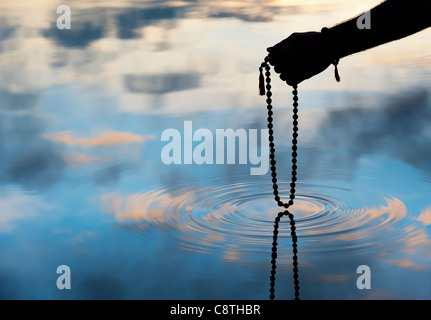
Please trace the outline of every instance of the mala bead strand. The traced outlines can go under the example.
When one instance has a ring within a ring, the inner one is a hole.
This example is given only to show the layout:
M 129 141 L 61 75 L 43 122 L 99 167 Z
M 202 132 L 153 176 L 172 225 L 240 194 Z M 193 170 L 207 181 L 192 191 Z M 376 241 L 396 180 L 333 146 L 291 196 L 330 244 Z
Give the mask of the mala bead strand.
M 273 192 L 274 198 L 279 207 L 283 207 L 287 210 L 294 202 L 296 189 L 297 163 L 297 149 L 298 127 L 298 96 L 297 85 L 293 85 L 293 122 L 292 145 L 292 162 L 290 198 L 289 202 L 283 202 L 279 195 L 279 190 L 276 169 L 273 117 L 272 96 L 271 87 L 270 68 L 267 57 L 260 67 L 259 90 L 261 95 L 265 95 L 266 90 L 266 97 L 268 116 L 268 121 L 270 156 L 271 172 L 273 187 Z M 290 220 L 293 255 L 293 271 L 295 300 L 299 300 L 299 285 L 297 247 L 297 240 L 295 222 L 293 214 L 287 211 L 279 212 L 275 219 L 273 235 L 270 285 L 270 299 L 275 300 L 275 285 L 277 250 L 277 246 L 279 222 L 283 216 L 287 215 Z M 265 69 L 265 81 L 263 75 L 263 69 Z M 264 83 L 266 81 L 266 87 Z

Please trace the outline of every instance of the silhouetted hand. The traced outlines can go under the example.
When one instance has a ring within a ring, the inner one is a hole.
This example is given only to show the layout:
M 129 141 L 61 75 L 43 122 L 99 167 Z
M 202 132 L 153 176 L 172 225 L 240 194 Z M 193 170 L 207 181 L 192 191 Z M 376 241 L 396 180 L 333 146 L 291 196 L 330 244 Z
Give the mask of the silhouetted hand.
M 312 77 L 317 74 L 325 70 L 332 62 L 329 56 L 329 50 L 325 46 L 320 32 L 307 32 L 303 33 L 294 33 L 279 43 L 267 49 L 269 53 L 269 63 L 274 66 L 275 72 L 280 74 L 280 78 L 288 84 L 292 86 Z

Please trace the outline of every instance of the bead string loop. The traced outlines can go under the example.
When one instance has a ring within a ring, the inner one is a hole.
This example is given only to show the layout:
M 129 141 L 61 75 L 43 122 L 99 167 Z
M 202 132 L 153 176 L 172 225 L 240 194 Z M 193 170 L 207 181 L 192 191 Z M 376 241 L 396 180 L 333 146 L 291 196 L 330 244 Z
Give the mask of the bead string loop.
M 271 84 L 271 79 L 270 66 L 268 63 L 268 56 L 259 68 L 260 73 L 259 80 L 259 91 L 260 95 L 266 95 L 267 108 L 268 112 L 268 119 L 269 139 L 271 171 L 274 198 L 279 207 L 284 207 L 285 211 L 279 212 L 275 219 L 273 236 L 270 284 L 270 299 L 275 300 L 275 281 L 276 269 L 278 229 L 280 220 L 284 216 L 288 216 L 290 220 L 293 255 L 293 267 L 294 289 L 295 300 L 299 300 L 299 285 L 297 247 L 297 240 L 294 216 L 287 209 L 293 205 L 295 197 L 295 190 L 297 178 L 297 155 L 298 121 L 298 96 L 297 85 L 293 85 L 293 117 L 292 150 L 292 161 L 290 199 L 288 202 L 283 202 L 279 195 L 279 191 L 276 168 L 275 151 L 273 124 L 273 114 Z M 265 69 L 265 79 L 263 75 L 263 69 Z

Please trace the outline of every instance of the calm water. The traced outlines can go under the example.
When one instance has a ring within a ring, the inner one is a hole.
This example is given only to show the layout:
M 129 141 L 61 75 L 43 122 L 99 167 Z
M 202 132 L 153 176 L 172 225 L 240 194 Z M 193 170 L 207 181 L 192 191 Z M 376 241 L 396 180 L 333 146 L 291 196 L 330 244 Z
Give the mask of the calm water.
M 184 121 L 192 121 L 193 132 L 204 127 L 216 137 L 216 129 L 262 130 L 266 128 L 265 100 L 257 96 L 257 69 L 268 47 L 296 31 L 319 30 L 355 15 L 361 5 L 375 5 L 378 1 L 305 0 L 299 1 L 163 1 L 71 2 L 72 29 L 59 31 L 56 26 L 58 1 L 5 1 L 0 6 L 0 299 L 268 299 L 272 229 L 278 208 L 273 200 L 270 175 L 250 175 L 250 169 L 256 167 L 247 158 L 247 164 L 185 164 L 167 165 L 162 162 L 163 148 L 169 143 L 160 139 L 165 129 L 175 129 L 185 138 Z M 297 200 L 292 209 L 297 221 L 301 294 L 302 299 L 431 299 L 431 48 L 429 44 L 430 29 L 409 38 L 344 59 L 340 62 L 341 84 L 334 82 L 332 68 L 300 85 L 300 127 Z M 274 78 L 275 131 L 281 195 L 288 196 L 290 173 L 291 89 Z M 293 299 L 290 232 L 287 218 L 280 224 L 277 299 Z M 72 273 L 72 290 L 57 290 L 57 266 L 68 265 Z M 356 268 L 362 264 L 371 268 L 371 290 L 358 290 Z M 259 142 L 254 151 L 262 150 Z

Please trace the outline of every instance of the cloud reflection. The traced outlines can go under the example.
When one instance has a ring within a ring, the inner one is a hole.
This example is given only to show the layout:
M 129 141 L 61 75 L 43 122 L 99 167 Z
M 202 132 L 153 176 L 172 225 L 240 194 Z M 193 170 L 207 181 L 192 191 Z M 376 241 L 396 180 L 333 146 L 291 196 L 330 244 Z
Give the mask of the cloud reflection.
M 43 211 L 51 209 L 53 206 L 37 196 L 27 193 L 16 188 L 8 187 L 0 187 L 0 234 L 12 232 L 15 228 L 17 223 L 21 221 L 37 217 Z
M 327 113 L 326 119 L 319 124 L 314 137 L 310 142 L 312 146 L 304 149 L 304 167 L 336 165 L 340 168 L 354 168 L 361 155 L 370 154 L 376 154 L 385 155 L 405 162 L 427 172 L 431 172 L 431 162 L 427 160 L 431 158 L 431 133 L 428 128 L 431 120 L 430 90 L 426 89 L 417 89 L 389 96 L 369 107 L 356 107 L 354 101 L 347 101 L 351 106 L 338 110 L 332 110 Z M 323 160 L 328 163 L 316 163 Z
M 125 75 L 124 80 L 126 89 L 132 93 L 162 94 L 170 93 L 170 92 L 193 89 L 199 87 L 200 83 L 200 78 L 199 74 L 193 73 L 185 73 L 181 74 L 177 74 L 143 75 Z
M 426 226 L 431 225 L 431 207 L 426 207 L 421 213 L 417 219 L 417 220 L 421 222 Z
M 115 132 L 108 130 L 103 130 L 98 136 L 94 137 L 84 138 L 80 138 L 74 137 L 70 131 L 59 132 L 55 133 L 44 134 L 43 137 L 44 138 L 51 141 L 64 144 L 68 146 L 73 146 L 75 145 L 83 147 L 96 147 L 111 146 L 127 144 L 134 143 L 141 143 L 146 141 L 155 139 L 155 136 L 145 136 L 128 132 Z
M 61 156 L 56 151 L 52 142 L 41 139 L 41 134 L 44 124 L 44 118 L 27 114 L 7 114 L 3 113 L 0 119 L 0 150 L 2 154 L 2 158 L 0 164 L 0 179 L 7 182 L 17 183 L 30 188 L 36 187 L 39 188 L 49 185 L 57 181 L 62 175 L 65 163 Z

